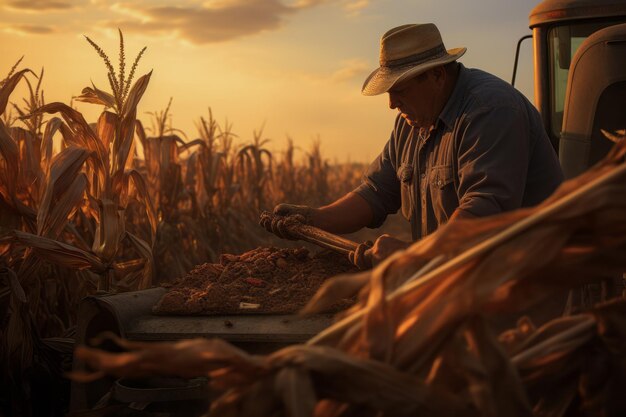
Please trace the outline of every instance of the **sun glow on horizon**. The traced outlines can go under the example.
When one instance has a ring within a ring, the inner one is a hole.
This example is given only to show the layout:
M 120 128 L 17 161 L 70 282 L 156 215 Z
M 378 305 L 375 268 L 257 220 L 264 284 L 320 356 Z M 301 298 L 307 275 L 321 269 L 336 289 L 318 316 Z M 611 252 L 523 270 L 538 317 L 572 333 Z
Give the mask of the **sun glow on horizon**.
M 386 97 L 362 97 L 360 91 L 363 80 L 378 64 L 378 39 L 386 29 L 406 22 L 407 15 L 438 23 L 447 47 L 468 46 L 468 54 L 461 60 L 468 66 L 479 67 L 507 79 L 511 71 L 515 44 L 519 37 L 527 32 L 527 15 L 535 2 L 483 0 L 470 6 L 457 4 L 455 13 L 446 12 L 451 2 L 424 1 L 417 5 L 410 1 L 370 0 L 313 0 L 301 1 L 257 0 L 181 1 L 173 8 L 165 1 L 113 2 L 102 1 L 38 0 L 34 1 L 3 1 L 0 5 L 0 73 L 3 78 L 19 58 L 26 55 L 20 66 L 37 72 L 45 67 L 43 86 L 46 102 L 60 101 L 67 103 L 93 82 L 100 89 L 109 90 L 105 67 L 101 59 L 82 36 L 87 35 L 101 46 L 116 66 L 118 49 L 117 28 L 124 32 L 127 66 L 144 45 L 148 48 L 138 67 L 136 77 L 154 70 L 149 86 L 140 104 L 138 115 L 149 126 L 149 112 L 163 110 L 172 96 L 173 127 L 184 131 L 189 139 L 197 137 L 195 122 L 211 108 L 218 122 L 230 121 L 241 142 L 251 141 L 253 131 L 263 128 L 264 136 L 272 139 L 271 146 L 280 151 L 290 136 L 300 149 L 308 149 L 313 140 L 320 137 L 325 154 L 332 158 L 366 162 L 377 155 L 388 138 L 395 112 L 388 109 Z M 88 121 L 94 121 L 102 110 L 100 106 L 74 102 Z M 479 13 L 482 7 L 503 15 L 488 28 Z M 532 94 L 531 75 L 520 71 L 519 87 L 528 95 Z M 11 101 L 21 101 L 28 89 L 23 85 L 11 97 Z M 493 54 L 494 49 L 503 50 L 502 54 Z

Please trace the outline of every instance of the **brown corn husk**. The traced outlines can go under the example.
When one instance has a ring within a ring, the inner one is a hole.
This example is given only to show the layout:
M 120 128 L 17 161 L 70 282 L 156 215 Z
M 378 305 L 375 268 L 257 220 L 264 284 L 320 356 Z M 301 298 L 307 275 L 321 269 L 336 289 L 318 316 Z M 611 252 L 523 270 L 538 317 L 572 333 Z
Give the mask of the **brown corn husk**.
M 626 165 L 624 161 L 626 142 L 622 140 L 603 162 L 573 181 L 566 182 L 551 198 L 537 208 L 525 209 L 492 218 L 452 223 L 428 238 L 395 255 L 371 271 L 351 277 L 337 277 L 311 301 L 307 311 L 317 311 L 334 299 L 332 288 L 343 295 L 361 288 L 361 302 L 349 315 L 305 345 L 285 348 L 263 359 L 263 380 L 273 379 L 278 391 L 267 414 L 346 416 L 374 409 L 385 415 L 468 415 L 497 416 L 562 415 L 577 396 L 589 409 L 605 411 L 620 407 L 620 401 L 598 389 L 606 385 L 613 388 L 626 372 L 607 379 L 594 374 L 584 350 L 593 345 L 601 352 L 624 352 L 626 327 L 613 311 L 626 309 L 626 302 L 620 301 L 609 313 L 601 308 L 596 314 L 559 319 L 537 329 L 527 323 L 525 332 L 507 333 L 499 342 L 485 317 L 511 311 L 519 313 L 545 300 L 545 294 L 556 294 L 585 282 L 601 279 L 615 271 L 626 270 Z M 254 384 L 226 383 L 228 396 L 217 404 L 227 404 L 233 416 L 249 405 L 259 388 Z M 118 363 L 115 355 L 83 348 L 78 353 L 101 361 L 98 370 L 117 363 L 116 372 L 124 376 L 129 371 Z M 154 350 L 147 345 L 130 360 L 139 363 Z M 155 366 L 154 372 L 179 372 L 164 364 Z M 178 351 L 181 343 L 160 346 L 161 350 Z M 613 360 L 601 353 L 604 366 Z M 220 376 L 240 373 L 226 369 Z M 299 405 L 293 401 L 297 395 L 305 400 Z M 625 329 L 616 338 L 612 329 Z M 587 391 L 576 392 L 581 383 Z M 289 389 L 286 380 L 294 382 Z

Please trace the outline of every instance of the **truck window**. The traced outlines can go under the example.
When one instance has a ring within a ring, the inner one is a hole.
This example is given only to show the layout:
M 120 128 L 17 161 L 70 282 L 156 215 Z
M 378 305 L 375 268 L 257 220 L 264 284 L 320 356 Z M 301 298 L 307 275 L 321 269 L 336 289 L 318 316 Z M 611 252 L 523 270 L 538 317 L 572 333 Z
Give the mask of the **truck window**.
M 565 96 L 570 65 L 575 53 L 585 39 L 598 30 L 619 23 L 619 20 L 603 20 L 605 21 L 583 22 L 571 22 L 567 24 L 551 28 L 548 33 L 548 42 L 550 58 L 551 96 L 551 125 L 553 133 L 556 137 L 560 136 L 563 118 Z

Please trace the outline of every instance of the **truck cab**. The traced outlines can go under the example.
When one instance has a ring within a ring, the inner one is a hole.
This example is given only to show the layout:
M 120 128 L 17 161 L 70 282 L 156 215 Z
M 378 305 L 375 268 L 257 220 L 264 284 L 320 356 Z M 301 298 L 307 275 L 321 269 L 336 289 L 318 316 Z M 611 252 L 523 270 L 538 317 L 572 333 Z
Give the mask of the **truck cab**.
M 533 32 L 535 104 L 540 112 L 547 132 L 555 149 L 559 154 L 562 167 L 567 178 L 575 176 L 604 156 L 612 144 L 600 130 L 611 131 L 626 128 L 626 115 L 614 110 L 622 108 L 626 97 L 626 17 L 626 0 L 544 0 L 531 11 L 529 25 Z

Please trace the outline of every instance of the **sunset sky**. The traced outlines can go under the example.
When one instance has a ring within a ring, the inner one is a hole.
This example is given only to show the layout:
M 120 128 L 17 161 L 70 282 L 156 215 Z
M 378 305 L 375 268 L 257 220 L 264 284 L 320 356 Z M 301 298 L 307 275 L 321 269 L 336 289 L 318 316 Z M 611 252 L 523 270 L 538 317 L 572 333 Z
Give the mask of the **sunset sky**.
M 4 77 L 19 58 L 25 55 L 22 65 L 38 73 L 43 65 L 45 72 L 43 86 L 47 102 L 60 101 L 67 103 L 92 81 L 100 89 L 108 89 L 105 66 L 82 35 L 87 35 L 107 51 L 115 66 L 118 52 L 117 27 L 125 34 L 127 60 L 132 60 L 144 45 L 148 48 L 138 68 L 138 76 L 154 70 L 149 87 L 139 107 L 139 117 L 149 126 L 147 112 L 163 109 L 172 96 L 173 125 L 187 134 L 190 140 L 197 137 L 195 121 L 208 114 L 209 105 L 219 122 L 229 119 L 241 141 L 250 141 L 253 130 L 264 126 L 264 136 L 271 139 L 270 149 L 283 149 L 288 135 L 305 150 L 319 135 L 324 155 L 340 160 L 369 161 L 377 155 L 388 138 L 395 112 L 387 107 L 387 96 L 365 97 L 359 93 L 365 76 L 377 67 L 380 36 L 389 28 L 406 23 L 435 22 L 448 48 L 466 46 L 469 50 L 461 60 L 466 66 L 482 68 L 510 82 L 517 40 L 528 32 L 528 16 L 537 0 L 212 0 L 204 1 L 182 0 L 176 2 L 153 0 L 118 2 L 99 0 L 0 0 L 0 77 Z M 527 41 L 523 49 L 517 86 L 532 100 L 532 45 Z M 94 121 L 102 108 L 96 105 L 76 103 L 89 121 Z M 21 100 L 22 88 L 11 97 L 13 101 Z

